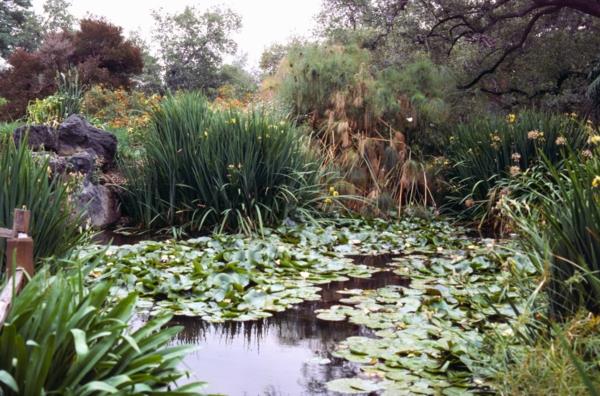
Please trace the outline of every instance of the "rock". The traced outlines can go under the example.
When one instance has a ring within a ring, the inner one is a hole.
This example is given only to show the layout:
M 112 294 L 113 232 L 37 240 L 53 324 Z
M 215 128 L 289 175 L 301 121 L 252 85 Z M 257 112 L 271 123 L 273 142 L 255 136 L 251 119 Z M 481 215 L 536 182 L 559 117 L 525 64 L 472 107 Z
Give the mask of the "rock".
M 59 147 L 58 133 L 55 129 L 48 126 L 40 125 L 33 125 L 29 126 L 22 126 L 17 128 L 14 133 L 14 139 L 17 145 L 21 142 L 25 135 L 28 135 L 28 146 L 34 150 L 44 150 L 57 152 Z
M 117 138 L 113 134 L 94 127 L 79 115 L 71 115 L 58 127 L 58 137 L 59 143 L 57 153 L 62 156 L 71 156 L 80 152 L 86 152 L 95 154 L 103 165 L 109 166 L 113 164 L 117 148 Z
M 95 168 L 96 162 L 96 158 L 95 154 L 85 151 L 74 154 L 66 159 L 69 165 L 69 171 L 74 172 L 78 172 L 87 175 L 91 174 Z
M 64 175 L 70 173 L 80 173 L 86 176 L 92 174 L 95 169 L 95 165 L 96 159 L 95 155 L 87 152 L 81 152 L 69 157 L 62 157 L 55 153 L 47 151 L 40 152 L 34 152 L 33 155 L 43 161 L 47 160 L 51 173 L 54 174 Z
M 120 209 L 117 196 L 112 190 L 105 186 L 92 184 L 90 181 L 86 180 L 83 184 L 81 191 L 77 194 L 75 202 L 78 209 L 83 211 L 85 219 L 89 220 L 91 226 L 97 229 L 104 229 L 118 221 L 121 216 Z

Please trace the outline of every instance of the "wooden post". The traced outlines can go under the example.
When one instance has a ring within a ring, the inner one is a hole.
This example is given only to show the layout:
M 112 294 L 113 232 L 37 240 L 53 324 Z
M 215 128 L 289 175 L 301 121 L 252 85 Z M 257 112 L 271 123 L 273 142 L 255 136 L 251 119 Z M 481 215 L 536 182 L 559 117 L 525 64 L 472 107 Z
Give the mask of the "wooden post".
M 8 281 L 4 289 L 0 291 L 0 327 L 2 327 L 8 315 L 14 294 L 19 293 L 26 283 L 28 277 L 34 276 L 33 243 L 32 238 L 28 236 L 30 221 L 30 212 L 25 209 L 15 209 L 13 219 L 13 229 L 8 229 L 0 228 L 0 238 L 6 238 L 6 272 Z
M 13 217 L 13 227 L 14 237 L 18 237 L 18 233 L 28 234 L 29 230 L 30 220 L 30 211 L 25 209 L 15 209 Z
M 6 262 L 7 274 L 10 279 L 13 269 L 23 268 L 31 278 L 34 274 L 33 245 L 33 239 L 29 237 L 22 237 L 20 238 L 12 238 L 7 240 L 6 245 Z
M 6 264 L 7 274 L 10 279 L 12 274 L 13 268 L 23 268 L 31 278 L 34 273 L 33 248 L 33 240 L 27 234 L 29 230 L 30 220 L 30 211 L 25 209 L 15 209 L 13 217 L 13 233 L 12 237 L 7 239 L 6 246 Z

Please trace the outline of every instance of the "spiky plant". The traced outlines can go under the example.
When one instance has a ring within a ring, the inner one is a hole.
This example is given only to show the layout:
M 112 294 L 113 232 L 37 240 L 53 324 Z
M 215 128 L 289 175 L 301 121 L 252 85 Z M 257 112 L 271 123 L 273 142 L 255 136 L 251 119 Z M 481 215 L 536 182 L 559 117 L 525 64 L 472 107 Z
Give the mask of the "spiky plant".
M 34 157 L 28 148 L 26 143 L 16 146 L 11 136 L 0 137 L 0 178 L 2 182 L 0 186 L 0 226 L 11 228 L 14 209 L 25 207 L 31 211 L 31 220 L 30 233 L 34 240 L 34 254 L 37 259 L 48 256 L 64 254 L 83 239 L 83 235 L 80 231 L 81 223 L 81 217 L 74 211 L 69 199 L 68 186 L 63 179 L 56 175 L 49 174 L 49 167 L 48 160 L 41 157 Z M 5 258 L 5 241 L 0 239 L 0 270 L 3 270 Z
M 263 112 L 254 111 L 243 113 L 237 110 L 212 111 L 204 97 L 196 93 L 186 93 L 167 98 L 153 115 L 153 125 L 144 145 L 145 152 L 141 159 L 124 162 L 123 168 L 127 183 L 125 195 L 125 207 L 129 215 L 139 224 L 147 228 L 159 229 L 167 227 L 175 227 L 183 231 L 196 232 L 206 228 L 247 232 L 267 224 L 273 225 L 292 215 L 302 213 L 311 216 L 321 200 L 324 180 L 319 161 L 311 153 L 307 139 L 289 122 L 274 118 Z
M 85 288 L 81 280 L 83 275 L 77 271 L 70 273 L 60 272 L 52 277 L 45 269 L 30 281 L 25 288 L 15 299 L 6 323 L 0 329 L 0 395 L 39 395 L 50 394 L 73 395 L 179 395 L 196 394 L 197 384 L 177 388 L 174 382 L 183 376 L 176 367 L 190 347 L 183 346 L 167 347 L 168 343 L 181 328 L 175 327 L 163 328 L 170 318 L 164 317 L 152 319 L 135 330 L 130 328 L 137 296 L 133 293 L 112 305 L 107 305 L 110 284 L 102 281 L 89 289 Z M 94 257 L 84 257 L 73 263 L 79 266 L 93 263 Z

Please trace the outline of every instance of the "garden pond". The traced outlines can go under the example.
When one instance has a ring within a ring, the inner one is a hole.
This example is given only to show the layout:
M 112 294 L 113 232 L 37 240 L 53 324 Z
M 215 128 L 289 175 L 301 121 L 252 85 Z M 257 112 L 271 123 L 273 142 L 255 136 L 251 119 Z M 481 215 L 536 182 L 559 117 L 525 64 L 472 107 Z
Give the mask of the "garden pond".
M 232 395 L 417 394 L 456 394 L 493 393 L 492 340 L 499 337 L 516 343 L 515 330 L 518 314 L 527 297 L 515 280 L 535 276 L 535 270 L 523 256 L 511 249 L 509 243 L 467 236 L 464 229 L 446 222 L 417 220 L 388 223 L 381 221 L 344 220 L 328 226 L 302 226 L 291 224 L 253 237 L 218 235 L 181 241 L 145 241 L 130 245 L 105 247 L 93 246 L 80 253 L 100 255 L 99 265 L 90 273 L 89 282 L 107 278 L 113 281 L 112 294 L 116 298 L 135 290 L 140 294 L 139 317 L 174 315 L 173 324 L 183 328 L 173 343 L 198 345 L 198 349 L 188 355 L 181 367 L 189 372 L 189 381 L 207 381 L 206 392 Z

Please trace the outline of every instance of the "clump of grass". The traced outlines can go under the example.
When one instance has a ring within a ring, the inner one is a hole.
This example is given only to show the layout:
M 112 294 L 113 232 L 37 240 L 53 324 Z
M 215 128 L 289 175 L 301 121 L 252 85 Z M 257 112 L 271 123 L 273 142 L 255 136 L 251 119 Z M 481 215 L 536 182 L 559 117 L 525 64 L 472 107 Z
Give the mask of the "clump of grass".
M 170 317 L 161 317 L 152 319 L 136 330 L 131 330 L 128 324 L 133 317 L 136 300 L 136 294 L 130 294 L 112 306 L 105 306 L 111 284 L 101 281 L 89 290 L 82 285 L 83 273 L 60 273 L 49 277 L 48 271 L 44 270 L 34 277 L 16 298 L 6 322 L 0 329 L 0 395 L 34 395 L 51 394 L 74 395 L 123 394 L 132 395 L 174 395 L 199 394 L 194 391 L 194 384 L 175 389 L 174 381 L 182 377 L 176 366 L 190 349 L 186 346 L 167 347 L 168 343 L 181 328 L 175 327 L 164 328 Z M 95 256 L 87 256 L 69 264 L 78 266 L 94 264 Z
M 499 372 L 498 380 L 499 384 L 499 393 L 505 395 L 596 395 L 600 393 L 600 366 L 598 362 L 600 355 L 600 317 L 588 315 L 574 318 L 560 327 L 554 326 L 555 330 L 551 337 L 541 337 L 533 345 L 520 348 L 518 352 L 513 351 L 514 361 L 503 370 Z
M 600 313 L 600 152 L 597 148 L 592 158 L 582 158 L 572 153 L 560 169 L 547 160 L 546 165 L 547 178 L 538 180 L 528 187 L 532 203 L 525 205 L 514 202 L 508 202 L 506 212 L 518 226 L 524 243 L 531 259 L 547 277 L 551 314 L 558 319 L 570 315 L 583 307 L 597 314 Z
M 448 156 L 455 165 L 451 173 L 457 190 L 451 199 L 451 203 L 471 217 L 482 217 L 489 212 L 490 195 L 502 180 L 516 177 L 536 165 L 542 164 L 542 156 L 556 166 L 564 159 L 567 149 L 580 150 L 586 146 L 591 127 L 572 117 L 561 115 L 528 111 L 517 115 L 511 114 L 505 118 L 496 116 L 480 118 L 466 124 L 459 125 L 451 139 Z
M 122 168 L 127 181 L 124 204 L 127 214 L 138 224 L 145 228 L 156 229 L 170 228 L 190 232 L 216 227 L 221 230 L 249 232 L 264 225 L 274 225 L 295 214 L 313 215 L 320 202 L 323 189 L 321 165 L 309 150 L 309 142 L 294 125 L 259 111 L 242 112 L 238 110 L 220 111 L 212 110 L 204 97 L 196 93 L 186 93 L 166 98 L 152 116 L 152 127 L 143 145 L 143 153 L 140 158 L 124 161 Z
M 49 174 L 49 168 L 48 161 L 40 157 L 35 158 L 25 144 L 16 147 L 11 135 L 0 138 L 0 178 L 2 182 L 0 186 L 0 227 L 11 228 L 14 209 L 25 207 L 31 211 L 31 220 L 30 233 L 34 240 L 34 254 L 37 259 L 50 256 L 64 254 L 81 241 L 83 237 L 80 231 L 81 217 L 75 213 L 69 200 L 69 185 L 60 177 Z M 4 269 L 5 253 L 5 241 L 0 239 L 0 269 Z

